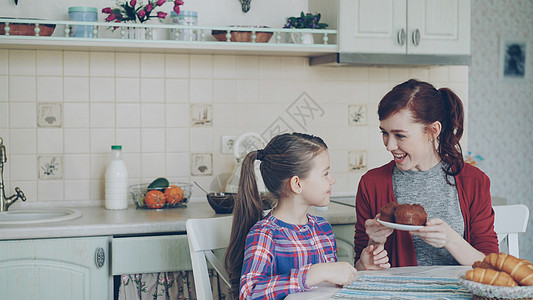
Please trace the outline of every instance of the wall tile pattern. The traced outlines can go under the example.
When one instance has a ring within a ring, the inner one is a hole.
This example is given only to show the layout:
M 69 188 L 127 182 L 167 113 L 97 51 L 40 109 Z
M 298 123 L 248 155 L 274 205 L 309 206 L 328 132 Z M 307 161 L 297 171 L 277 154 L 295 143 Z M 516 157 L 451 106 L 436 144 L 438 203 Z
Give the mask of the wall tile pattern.
M 533 1 L 527 0 L 500 1 L 496 0 L 472 0 L 472 39 L 471 43 L 472 53 L 472 64 L 470 69 L 469 82 L 470 87 L 469 94 L 469 150 L 485 157 L 479 166 L 491 179 L 491 195 L 506 198 L 509 204 L 523 203 L 530 208 L 528 233 L 533 229 L 533 160 L 530 156 L 533 151 L 530 134 L 533 126 L 533 40 Z M 505 81 L 498 75 L 500 60 L 500 42 L 501 38 L 517 38 L 529 40 L 529 63 L 526 67 L 526 81 Z M 520 234 L 521 256 L 533 261 L 533 234 Z
M 309 67 L 307 59 L 299 57 L 280 57 L 138 53 L 0 49 L 0 84 L 6 88 L 0 90 L 0 134 L 4 139 L 9 159 L 4 172 L 8 193 L 19 185 L 31 201 L 62 201 L 82 203 L 100 202 L 103 197 L 103 179 L 111 144 L 122 144 L 129 175 L 129 183 L 149 182 L 158 177 L 187 182 L 194 180 L 206 187 L 219 187 L 218 181 L 231 173 L 236 162 L 232 154 L 221 154 L 221 138 L 224 134 L 237 136 L 248 131 L 275 134 L 270 126 L 281 119 L 288 128 L 321 136 L 329 145 L 332 158 L 332 170 L 337 180 L 334 190 L 335 195 L 355 195 L 358 180 L 365 170 L 388 162 L 390 158 L 381 141 L 376 113 L 378 100 L 393 86 L 412 77 L 433 82 L 438 86 L 450 86 L 467 102 L 468 67 L 381 68 L 357 67 L 349 68 Z M 42 102 L 61 104 L 63 108 L 62 127 L 37 127 L 38 103 Z M 39 179 L 38 160 L 41 156 L 62 158 L 62 178 Z M 212 154 L 212 175 L 191 176 L 191 158 L 192 154 Z M 209 107 L 212 121 L 208 126 L 193 127 L 191 113 L 196 107 Z M 366 123 L 355 126 L 350 124 L 349 105 L 358 105 L 366 108 Z M 304 118 L 295 114 L 308 103 L 317 112 Z M 203 193 L 194 187 L 192 201 L 204 201 Z M 365 164 L 364 168 L 352 170 L 349 162 Z

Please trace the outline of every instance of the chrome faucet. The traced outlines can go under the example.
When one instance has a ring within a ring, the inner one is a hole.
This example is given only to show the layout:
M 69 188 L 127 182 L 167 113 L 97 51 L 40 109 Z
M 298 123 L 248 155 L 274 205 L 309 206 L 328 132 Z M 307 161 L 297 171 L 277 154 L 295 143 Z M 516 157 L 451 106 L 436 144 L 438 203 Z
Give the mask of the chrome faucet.
M 3 144 L 3 140 L 0 136 L 0 212 L 4 212 L 8 210 L 9 206 L 15 202 L 20 198 L 22 201 L 26 201 L 26 198 L 22 190 L 18 187 L 15 188 L 16 194 L 9 197 L 5 197 L 5 189 L 3 175 L 3 170 L 4 164 L 7 160 L 7 156 L 5 147 Z

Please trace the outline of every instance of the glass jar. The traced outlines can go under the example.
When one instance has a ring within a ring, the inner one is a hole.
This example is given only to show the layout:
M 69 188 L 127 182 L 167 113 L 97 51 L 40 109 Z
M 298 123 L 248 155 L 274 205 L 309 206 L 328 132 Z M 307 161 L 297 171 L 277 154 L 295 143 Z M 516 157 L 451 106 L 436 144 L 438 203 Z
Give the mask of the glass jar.
M 97 8 L 93 7 L 69 7 L 68 10 L 69 18 L 71 21 L 92 22 L 97 22 Z M 70 25 L 70 31 L 69 36 L 74 37 L 79 37 L 90 38 L 94 37 L 93 31 L 95 26 L 89 25 L 91 26 L 79 25 Z
M 198 26 L 198 15 L 196 11 L 181 11 L 179 15 L 172 11 L 171 14 L 172 19 L 172 23 L 176 25 L 187 26 Z M 182 41 L 196 41 L 198 37 L 198 33 L 197 29 L 171 29 L 171 39 L 174 39 Z

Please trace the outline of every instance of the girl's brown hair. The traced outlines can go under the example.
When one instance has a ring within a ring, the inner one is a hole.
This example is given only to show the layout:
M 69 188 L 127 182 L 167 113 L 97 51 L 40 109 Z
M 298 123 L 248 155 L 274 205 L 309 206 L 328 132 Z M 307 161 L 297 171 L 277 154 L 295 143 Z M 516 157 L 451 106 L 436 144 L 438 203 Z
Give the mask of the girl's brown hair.
M 321 138 L 303 133 L 287 133 L 276 136 L 268 143 L 264 149 L 248 153 L 244 159 L 242 165 L 238 192 L 236 196 L 233 212 L 233 222 L 229 246 L 225 255 L 225 267 L 229 275 L 232 286 L 231 293 L 234 297 L 238 298 L 246 237 L 252 226 L 263 218 L 263 205 L 258 190 L 254 168 L 255 160 L 259 158 L 261 175 L 267 189 L 275 200 L 279 200 L 289 192 L 288 180 L 294 175 L 305 179 L 312 167 L 311 160 L 328 147 Z
M 458 96 L 451 90 L 447 88 L 442 88 L 438 90 L 431 84 L 418 80 L 412 79 L 396 86 L 382 98 L 379 104 L 378 109 L 379 121 L 384 120 L 405 108 L 409 109 L 413 115 L 414 121 L 425 125 L 429 125 L 438 120 L 442 125 L 442 129 L 440 134 L 437 138 L 438 144 L 437 152 L 440 157 L 446 164 L 444 168 L 445 173 L 449 176 L 454 176 L 461 172 L 464 165 L 461 147 L 459 143 L 463 133 L 464 114 L 462 102 Z M 446 178 L 449 184 L 450 179 Z

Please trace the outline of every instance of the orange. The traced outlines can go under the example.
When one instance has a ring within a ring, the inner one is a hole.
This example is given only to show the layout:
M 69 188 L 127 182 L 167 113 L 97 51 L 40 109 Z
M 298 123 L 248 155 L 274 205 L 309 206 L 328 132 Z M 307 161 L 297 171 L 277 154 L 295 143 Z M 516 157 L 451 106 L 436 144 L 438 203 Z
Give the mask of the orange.
M 179 187 L 175 185 L 171 185 L 167 188 L 166 188 L 164 193 L 166 197 L 167 201 L 170 205 L 173 205 L 178 203 L 182 200 L 184 195 L 183 190 Z
M 145 197 L 145 202 L 148 207 L 156 209 L 161 208 L 163 207 L 166 202 L 166 197 L 164 193 L 160 191 L 156 190 L 151 190 L 149 191 L 148 191 Z

